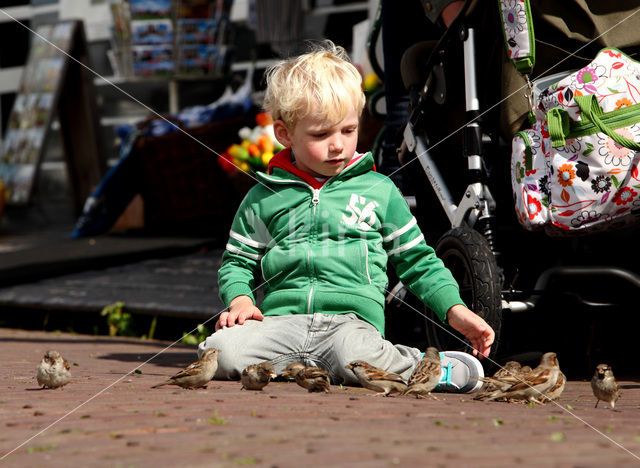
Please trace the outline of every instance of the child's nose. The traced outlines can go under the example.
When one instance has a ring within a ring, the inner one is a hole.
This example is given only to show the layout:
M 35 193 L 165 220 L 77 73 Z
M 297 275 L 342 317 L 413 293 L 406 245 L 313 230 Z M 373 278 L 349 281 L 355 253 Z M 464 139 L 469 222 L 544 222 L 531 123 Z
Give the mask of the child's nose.
M 336 137 L 332 138 L 329 144 L 329 150 L 333 152 L 338 152 L 342 151 L 343 147 L 342 141 L 339 137 Z

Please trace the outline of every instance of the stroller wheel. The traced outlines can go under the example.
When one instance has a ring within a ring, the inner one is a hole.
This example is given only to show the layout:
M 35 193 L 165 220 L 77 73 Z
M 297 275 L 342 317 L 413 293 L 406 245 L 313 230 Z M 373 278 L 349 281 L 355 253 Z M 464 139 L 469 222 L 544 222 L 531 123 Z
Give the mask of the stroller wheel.
M 468 227 L 464 226 L 449 230 L 438 241 L 435 249 L 438 256 L 450 270 L 459 285 L 461 296 L 466 305 L 489 324 L 495 332 L 495 341 L 491 351 L 491 356 L 495 356 L 498 346 L 502 320 L 500 272 L 493 254 L 486 239 L 478 232 Z M 465 338 L 450 327 L 444 327 L 433 311 L 426 308 L 427 317 L 426 325 L 427 343 L 441 350 L 460 350 L 470 352 L 472 347 Z

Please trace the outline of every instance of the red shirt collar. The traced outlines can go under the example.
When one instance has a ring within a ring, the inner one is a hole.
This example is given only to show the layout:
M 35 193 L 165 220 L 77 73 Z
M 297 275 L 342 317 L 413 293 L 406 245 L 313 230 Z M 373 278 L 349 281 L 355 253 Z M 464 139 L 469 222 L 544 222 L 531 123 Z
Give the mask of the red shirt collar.
M 293 165 L 290 148 L 285 148 L 277 153 L 271 160 L 268 167 L 267 174 L 271 174 L 274 167 L 280 168 L 298 177 L 309 184 L 312 188 L 317 189 L 321 188 L 330 177 L 325 178 L 324 180 L 320 181 L 310 174 L 300 169 Z M 359 160 L 364 155 L 357 153 L 356 154 L 347 165 L 347 167 Z M 375 166 L 373 170 L 375 171 Z

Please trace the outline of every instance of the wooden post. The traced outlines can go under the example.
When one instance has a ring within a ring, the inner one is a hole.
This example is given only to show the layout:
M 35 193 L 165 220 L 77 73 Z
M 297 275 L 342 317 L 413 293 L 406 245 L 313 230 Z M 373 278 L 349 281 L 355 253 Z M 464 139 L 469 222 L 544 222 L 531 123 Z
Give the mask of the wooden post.
M 58 106 L 58 116 L 64 148 L 65 159 L 73 193 L 73 201 L 76 214 L 80 215 L 85 200 L 92 192 L 106 172 L 106 158 L 104 154 L 93 79 L 94 75 L 85 67 L 89 65 L 88 56 L 88 47 L 81 21 L 77 23 L 74 30 L 70 55 L 76 60 L 70 59 L 68 64 L 65 78 L 62 84 Z

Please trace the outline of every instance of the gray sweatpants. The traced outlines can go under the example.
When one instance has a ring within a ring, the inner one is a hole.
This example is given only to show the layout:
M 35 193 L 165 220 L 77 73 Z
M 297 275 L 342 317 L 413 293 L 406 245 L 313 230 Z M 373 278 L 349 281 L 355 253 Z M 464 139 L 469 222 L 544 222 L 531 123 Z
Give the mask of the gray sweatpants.
M 329 372 L 333 384 L 352 385 L 358 383 L 352 371 L 345 369 L 346 365 L 355 360 L 363 360 L 374 366 L 399 374 L 406 380 L 421 357 L 421 350 L 401 345 L 395 345 L 384 339 L 376 328 L 351 313 L 338 315 L 317 313 L 312 315 L 266 316 L 263 321 L 248 320 L 244 324 L 222 329 L 214 333 L 198 346 L 199 357 L 205 349 L 213 347 L 220 350 L 216 379 L 239 379 L 242 370 L 249 365 L 268 360 L 274 365 L 276 372 L 280 373 L 288 364 L 295 362 L 322 367 Z

